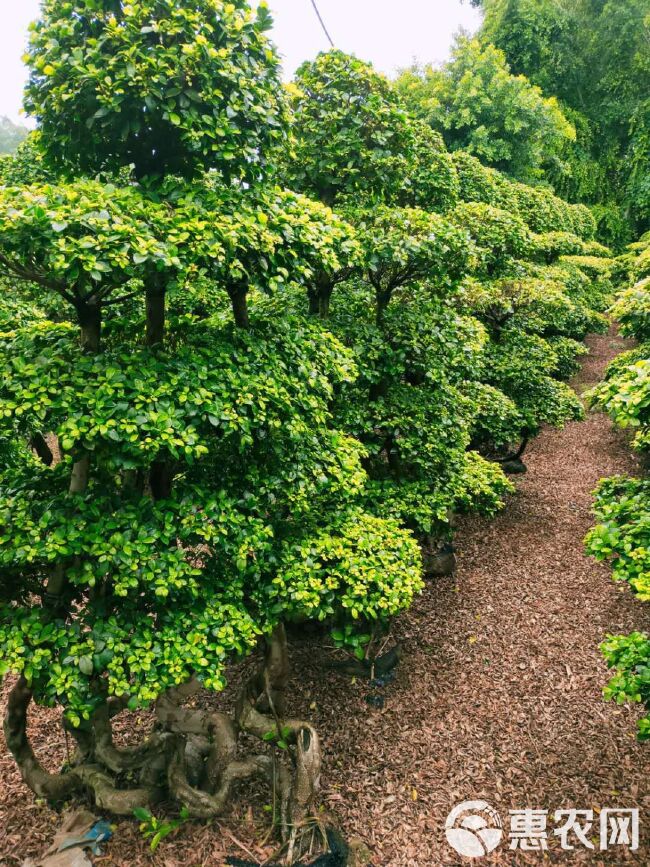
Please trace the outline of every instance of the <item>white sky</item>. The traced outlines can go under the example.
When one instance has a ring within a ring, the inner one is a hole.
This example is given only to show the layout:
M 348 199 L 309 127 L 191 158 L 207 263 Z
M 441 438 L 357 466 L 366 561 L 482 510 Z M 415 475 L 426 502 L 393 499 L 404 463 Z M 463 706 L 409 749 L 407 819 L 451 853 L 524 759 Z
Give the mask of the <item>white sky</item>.
M 317 0 L 321 13 L 337 47 L 370 61 L 383 72 L 391 74 L 399 67 L 408 66 L 415 57 L 424 62 L 440 62 L 447 58 L 454 34 L 462 27 L 471 31 L 478 27 L 479 13 L 466 2 L 459 0 L 335 0 Z M 20 114 L 23 86 L 26 73 L 20 58 L 25 51 L 28 23 L 38 16 L 40 0 L 0 0 L 0 115 L 6 115 L 15 121 L 26 122 Z M 284 60 L 285 74 L 289 78 L 303 60 L 312 58 L 320 51 L 329 47 L 309 0 L 268 0 L 275 22 L 273 37 Z

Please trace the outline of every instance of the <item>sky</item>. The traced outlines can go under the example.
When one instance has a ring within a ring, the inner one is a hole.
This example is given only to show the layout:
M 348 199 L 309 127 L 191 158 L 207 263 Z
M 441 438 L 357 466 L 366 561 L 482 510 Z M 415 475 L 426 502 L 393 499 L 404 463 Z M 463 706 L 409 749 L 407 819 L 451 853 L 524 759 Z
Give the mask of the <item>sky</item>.
M 460 28 L 473 31 L 478 27 L 480 13 L 466 2 L 458 0 L 333 0 L 317 0 L 322 17 L 337 47 L 372 62 L 381 71 L 391 75 L 399 68 L 410 65 L 413 60 L 438 63 L 447 59 L 454 35 Z M 6 115 L 16 122 L 26 122 L 20 111 L 26 72 L 21 60 L 27 41 L 28 23 L 38 16 L 40 0 L 0 0 L 0 115 Z M 328 49 L 329 45 L 309 0 L 268 0 L 275 22 L 273 37 L 283 59 L 285 77 L 290 78 L 302 61 L 313 58 L 319 51 Z

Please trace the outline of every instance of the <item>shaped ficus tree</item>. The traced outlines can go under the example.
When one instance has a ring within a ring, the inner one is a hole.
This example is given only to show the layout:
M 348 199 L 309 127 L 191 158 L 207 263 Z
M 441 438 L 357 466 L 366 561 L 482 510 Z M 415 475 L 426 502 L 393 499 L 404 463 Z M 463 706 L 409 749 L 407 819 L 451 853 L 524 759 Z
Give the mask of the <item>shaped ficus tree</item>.
M 253 12 L 247 0 L 186 0 L 182 4 L 172 0 L 44 0 L 41 19 L 34 24 L 27 59 L 32 70 L 24 99 L 27 110 L 38 119 L 49 161 L 63 170 L 94 173 L 134 164 L 137 176 L 176 173 L 187 177 L 215 167 L 227 177 L 256 178 L 269 146 L 283 134 L 279 79 L 279 62 L 266 35 L 272 21 L 264 2 Z
M 415 142 L 414 127 L 390 82 L 366 63 L 339 50 L 332 50 L 301 66 L 290 88 L 293 138 L 282 173 L 292 187 L 316 196 L 330 206 L 342 198 L 359 195 L 384 200 L 389 196 L 397 197 L 413 165 Z
M 499 467 L 468 451 L 473 403 L 460 393 L 459 384 L 472 377 L 486 337 L 480 323 L 453 310 L 460 279 L 477 265 L 469 232 L 447 219 L 457 204 L 459 187 L 455 166 L 440 137 L 426 125 L 407 115 L 393 86 L 367 64 L 334 50 L 301 67 L 291 88 L 292 157 L 283 169 L 291 184 L 333 206 L 355 229 L 356 252 L 352 268 L 330 273 L 310 288 L 310 311 L 327 320 L 336 335 L 355 348 L 360 377 L 343 387 L 335 408 L 342 427 L 364 443 L 370 483 L 366 487 L 367 507 L 379 514 L 392 515 L 429 543 L 448 531 L 449 515 L 461 507 L 495 510 L 508 486 Z M 523 245 L 528 232 L 518 220 Z
M 46 2 L 31 43 L 28 103 L 40 118 L 44 159 L 72 178 L 78 169 L 148 176 L 146 184 L 90 181 L 0 188 L 0 264 L 9 288 L 0 305 L 0 338 L 2 365 L 0 447 L 7 458 L 0 473 L 0 673 L 18 675 L 10 694 L 4 734 L 26 782 L 39 796 L 58 802 L 87 791 L 100 807 L 121 815 L 171 795 L 201 818 L 223 811 L 235 781 L 260 776 L 277 791 L 278 819 L 292 859 L 316 796 L 320 765 L 319 736 L 309 724 L 286 716 L 287 657 L 283 623 L 294 616 L 330 620 L 340 627 L 360 619 L 380 621 L 409 605 L 420 586 L 420 554 L 414 539 L 393 520 L 374 517 L 361 509 L 365 475 L 360 444 L 336 428 L 330 408 L 336 387 L 357 376 L 352 354 L 317 322 L 264 306 L 262 294 L 309 287 L 344 268 L 355 242 L 350 228 L 320 203 L 253 183 L 234 185 L 235 176 L 259 181 L 265 146 L 281 129 L 275 55 L 263 35 L 266 13 L 253 17 L 244 2 Z M 31 701 L 63 709 L 63 724 L 78 746 L 68 769 L 56 775 L 43 769 L 26 734 Z M 223 689 L 227 662 L 253 650 L 261 640 L 267 647 L 262 671 L 245 685 L 233 715 L 186 710 L 182 701 L 199 688 Z M 127 750 L 113 745 L 111 719 L 124 709 L 153 704 L 157 723 L 151 737 Z M 261 740 L 258 753 L 240 754 L 242 732 Z
M 460 280 L 474 264 L 472 246 L 466 233 L 438 215 L 417 209 L 380 207 L 354 213 L 365 266 L 360 280 L 346 287 L 344 302 L 332 313 L 335 332 L 345 334 L 360 350 L 358 360 L 361 373 L 358 381 L 345 385 L 336 411 L 343 427 L 362 441 L 368 450 L 366 462 L 371 481 L 367 488 L 370 506 L 382 514 L 392 514 L 429 544 L 436 546 L 439 536 L 447 534 L 450 515 L 461 508 L 496 509 L 509 487 L 499 468 L 468 452 L 470 441 L 467 405 L 459 387 L 471 374 L 482 353 L 485 334 L 479 323 L 456 312 L 453 307 Z M 474 497 L 480 487 L 482 496 Z

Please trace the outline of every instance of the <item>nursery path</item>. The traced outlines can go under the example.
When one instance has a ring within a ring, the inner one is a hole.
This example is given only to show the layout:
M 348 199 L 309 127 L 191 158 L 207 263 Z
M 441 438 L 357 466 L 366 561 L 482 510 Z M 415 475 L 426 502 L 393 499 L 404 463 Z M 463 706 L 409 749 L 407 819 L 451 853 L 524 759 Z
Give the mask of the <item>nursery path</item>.
M 597 646 L 607 633 L 650 627 L 649 611 L 611 581 L 609 568 L 584 557 L 582 540 L 591 523 L 591 492 L 601 477 L 638 470 L 625 440 L 603 415 L 590 415 L 585 422 L 571 424 L 563 431 L 546 430 L 527 451 L 528 474 L 517 479 L 518 490 L 497 520 L 465 519 L 458 533 L 459 567 L 456 577 L 435 582 L 396 627 L 405 653 L 395 681 L 384 690 L 385 708 L 372 710 L 365 701 L 369 686 L 338 674 L 323 674 L 313 645 L 307 641 L 295 648 L 295 707 L 313 720 L 324 739 L 323 803 L 336 814 L 348 836 L 359 836 L 370 846 L 376 867 L 433 867 L 465 863 L 445 843 L 443 825 L 450 808 L 461 800 L 485 798 L 507 819 L 508 810 L 640 806 L 643 844 L 635 856 L 620 848 L 602 855 L 578 848 L 573 854 L 550 849 L 547 857 L 509 852 L 505 844 L 493 855 L 471 863 L 509 865 L 548 863 L 602 865 L 649 864 L 650 790 L 647 771 L 648 749 L 634 742 L 636 712 L 602 703 L 601 690 L 607 674 Z M 102 864 L 219 867 L 225 853 L 243 855 L 240 844 L 260 856 L 263 794 L 253 791 L 253 811 L 242 801 L 225 822 L 187 827 L 150 857 L 132 822 L 121 824 Z M 3 746 L 0 752 L 0 864 L 15 867 L 24 856 L 41 853 L 57 822 L 47 807 L 36 805 L 20 783 Z M 599 380 L 609 359 L 624 348 L 624 342 L 612 334 L 588 339 L 591 351 L 576 385 L 580 390 Z M 34 722 L 36 744 L 49 744 L 53 763 L 62 759 L 62 743 L 42 710 Z
M 517 480 L 518 490 L 497 520 L 467 519 L 458 532 L 459 568 L 455 578 L 438 582 L 399 624 L 407 652 L 397 682 L 388 690 L 386 710 L 363 715 L 361 704 L 350 708 L 349 722 L 333 710 L 340 728 L 327 738 L 329 755 L 344 754 L 340 771 L 326 773 L 326 786 L 337 781 L 342 800 L 336 805 L 346 827 L 365 837 L 380 864 L 392 867 L 431 867 L 464 863 L 444 841 L 444 820 L 454 803 L 482 797 L 498 809 L 505 824 L 510 809 L 555 809 L 639 806 L 650 823 L 650 791 L 647 748 L 634 742 L 636 713 L 603 703 L 601 690 L 608 674 L 597 647 L 607 633 L 650 627 L 649 611 L 611 581 L 609 568 L 585 557 L 582 540 L 591 523 L 591 493 L 602 476 L 639 471 L 626 441 L 603 414 L 590 414 L 584 422 L 570 424 L 563 431 L 545 430 L 524 456 L 530 472 Z M 588 339 L 591 352 L 575 385 L 580 392 L 601 378 L 608 361 L 626 347 L 613 333 Z M 589 852 L 589 864 L 650 864 L 648 848 L 628 858 L 620 847 L 607 857 Z M 539 853 L 523 855 L 503 848 L 492 856 L 471 863 L 512 865 L 543 862 Z M 582 863 L 577 853 L 549 851 L 548 863 Z

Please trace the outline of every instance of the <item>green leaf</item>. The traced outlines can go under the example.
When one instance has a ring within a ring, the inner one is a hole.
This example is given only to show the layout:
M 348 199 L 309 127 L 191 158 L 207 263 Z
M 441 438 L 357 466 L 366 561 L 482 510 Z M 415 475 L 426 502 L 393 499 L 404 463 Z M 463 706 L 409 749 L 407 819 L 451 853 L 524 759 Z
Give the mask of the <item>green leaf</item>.
M 93 673 L 93 662 L 91 656 L 84 656 L 79 659 L 79 668 L 82 673 L 87 676 L 91 676 Z

